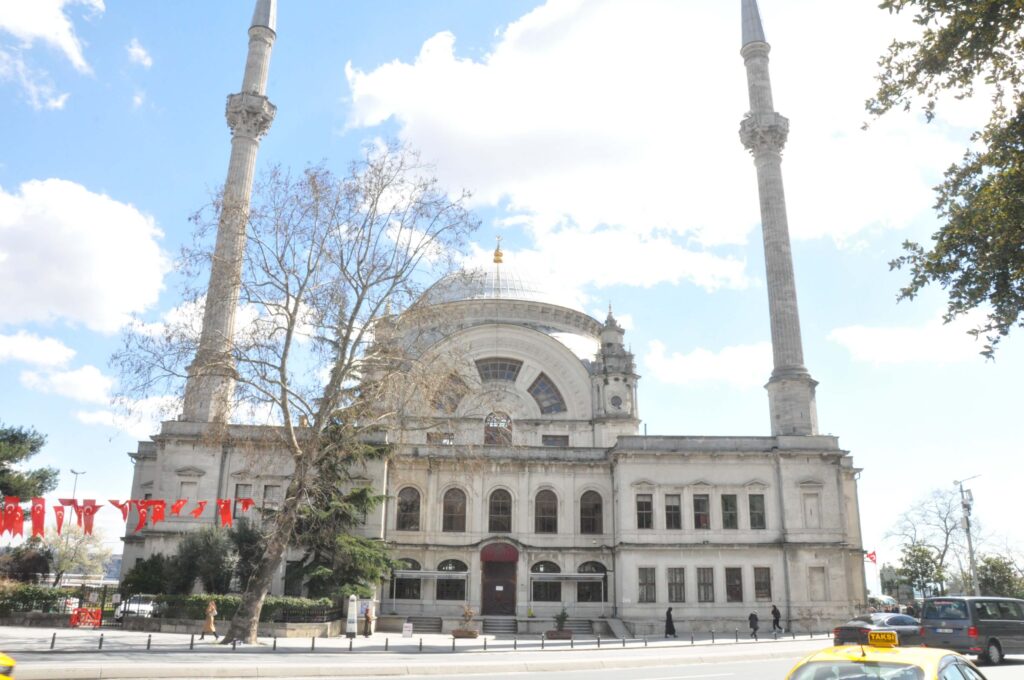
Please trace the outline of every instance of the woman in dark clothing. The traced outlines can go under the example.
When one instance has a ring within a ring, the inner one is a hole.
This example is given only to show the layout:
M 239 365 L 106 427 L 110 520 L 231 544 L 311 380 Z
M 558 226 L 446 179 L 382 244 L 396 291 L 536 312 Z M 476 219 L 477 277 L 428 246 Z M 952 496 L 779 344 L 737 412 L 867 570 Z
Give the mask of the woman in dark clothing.
M 753 639 L 757 640 L 758 638 L 757 634 L 759 626 L 759 619 L 758 615 L 756 611 L 752 611 L 748 617 L 749 626 L 751 630 L 750 635 Z
M 785 632 L 784 631 L 780 624 L 781 613 L 777 606 L 773 604 L 771 608 L 772 622 L 772 631 L 774 632 L 777 630 L 781 632 Z
M 668 608 L 666 613 L 665 630 L 665 638 L 671 637 L 676 638 L 677 636 L 672 616 L 672 607 Z

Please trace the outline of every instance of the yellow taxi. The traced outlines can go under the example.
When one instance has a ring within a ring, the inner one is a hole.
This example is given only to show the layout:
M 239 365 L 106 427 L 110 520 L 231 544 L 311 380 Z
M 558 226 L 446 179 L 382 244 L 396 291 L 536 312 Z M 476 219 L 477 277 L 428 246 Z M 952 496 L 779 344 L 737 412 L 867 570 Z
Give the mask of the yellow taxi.
M 13 678 L 14 674 L 15 660 L 5 654 L 0 653 L 0 676 Z
M 834 646 L 809 655 L 800 661 L 787 676 L 787 680 L 985 680 L 985 676 L 964 656 L 947 650 L 922 647 L 898 647 L 898 634 L 894 631 L 870 631 L 867 644 Z

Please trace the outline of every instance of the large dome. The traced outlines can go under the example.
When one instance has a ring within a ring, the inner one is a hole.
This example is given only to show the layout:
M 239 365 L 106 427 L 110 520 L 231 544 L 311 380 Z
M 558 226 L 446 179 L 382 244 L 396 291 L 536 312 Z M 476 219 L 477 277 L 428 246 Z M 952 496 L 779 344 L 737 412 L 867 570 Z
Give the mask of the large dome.
M 436 283 L 424 293 L 423 299 L 431 304 L 437 304 L 469 300 L 495 299 L 524 300 L 543 302 L 565 306 L 564 301 L 559 301 L 548 291 L 534 281 L 524 277 L 508 266 L 496 265 L 492 268 L 464 270 L 448 275 Z

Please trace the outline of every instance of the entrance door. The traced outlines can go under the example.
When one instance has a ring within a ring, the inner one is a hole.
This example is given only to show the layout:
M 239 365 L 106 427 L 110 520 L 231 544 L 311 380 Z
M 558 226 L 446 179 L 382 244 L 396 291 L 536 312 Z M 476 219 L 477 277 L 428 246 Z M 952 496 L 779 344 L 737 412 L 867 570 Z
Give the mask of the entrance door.
M 514 615 L 516 604 L 516 562 L 483 562 L 481 615 Z

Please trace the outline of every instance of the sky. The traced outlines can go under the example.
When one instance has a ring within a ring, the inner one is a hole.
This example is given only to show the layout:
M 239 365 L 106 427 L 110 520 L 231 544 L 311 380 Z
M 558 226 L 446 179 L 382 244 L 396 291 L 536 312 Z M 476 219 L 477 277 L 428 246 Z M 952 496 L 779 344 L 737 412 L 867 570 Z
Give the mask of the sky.
M 420 150 L 449 190 L 469 189 L 482 224 L 466 256 L 467 266 L 486 263 L 500 234 L 506 263 L 601 320 L 611 304 L 638 362 L 641 429 L 652 435 L 768 435 L 767 382 L 772 366 L 756 182 L 752 160 L 738 139 L 739 122 L 748 108 L 740 42 L 740 2 L 717 0 L 539 0 L 391 2 L 281 1 L 267 91 L 278 113 L 259 151 L 258 168 L 324 163 L 338 172 L 379 139 L 399 139 Z M 155 402 L 136 406 L 149 417 L 128 418 L 111 405 L 119 377 L 108 362 L 131 318 L 157 322 L 181 301 L 173 261 L 192 233 L 188 219 L 224 181 L 231 138 L 224 119 L 224 98 L 240 86 L 254 1 L 0 0 L 0 422 L 37 428 L 49 441 L 32 463 L 60 468 L 60 485 L 51 497 L 70 496 L 77 475 L 77 497 L 127 499 L 133 470 L 127 452 L 159 429 Z M 899 515 L 932 491 L 970 477 L 983 551 L 1024 546 L 1024 528 L 1015 520 L 1020 448 L 1019 376 L 1024 368 L 1024 339 L 1010 336 L 990 362 L 967 331 L 971 319 L 943 325 L 943 291 L 930 288 L 912 302 L 896 302 L 908 275 L 888 268 L 904 240 L 927 241 L 939 226 L 931 188 L 963 153 L 971 131 L 986 119 L 986 98 L 943 102 L 930 125 L 917 110 L 870 121 L 863 103 L 873 92 L 877 60 L 893 37 L 913 34 L 911 23 L 858 0 L 761 0 L 776 108 L 791 121 L 783 168 L 807 368 L 816 380 L 820 431 L 836 435 L 858 468 L 864 547 L 895 563 L 899 547 L 884 537 Z M 123 524 L 109 506 L 96 519 L 114 544 Z

